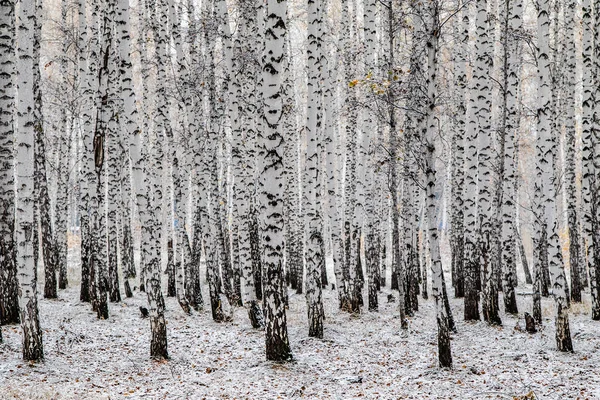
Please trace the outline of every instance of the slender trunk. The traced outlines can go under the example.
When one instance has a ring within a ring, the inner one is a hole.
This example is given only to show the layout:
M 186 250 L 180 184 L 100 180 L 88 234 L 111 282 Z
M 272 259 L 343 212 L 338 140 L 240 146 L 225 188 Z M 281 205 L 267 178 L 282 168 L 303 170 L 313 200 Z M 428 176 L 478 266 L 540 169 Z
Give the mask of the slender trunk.
M 469 6 L 461 1 L 461 24 L 456 24 L 460 41 L 457 48 L 455 61 L 456 85 L 458 100 L 456 130 L 454 134 L 452 146 L 452 166 L 453 170 L 451 192 L 452 213 L 451 220 L 451 241 L 453 285 L 456 298 L 464 297 L 464 202 L 463 196 L 465 180 L 465 159 L 464 154 L 465 150 L 467 79 L 467 63 L 469 32 Z
M 305 195 L 306 213 L 306 220 L 308 239 L 306 250 L 306 264 L 307 268 L 306 287 L 306 296 L 309 326 L 309 337 L 323 338 L 323 319 L 324 315 L 321 288 L 322 288 L 321 267 L 325 260 L 323 252 L 322 219 L 320 212 L 321 185 L 320 172 L 321 139 L 322 133 L 321 74 L 321 45 L 322 23 L 321 10 L 322 4 L 320 0 L 308 0 L 308 46 L 307 50 L 308 64 L 308 97 L 306 130 L 307 134 L 306 171 L 305 175 L 307 178 Z
M 55 239 L 54 246 L 56 259 L 55 264 L 58 270 L 58 285 L 59 289 L 66 289 L 68 284 L 67 269 L 67 253 L 68 247 L 67 238 L 69 186 L 71 142 L 71 132 L 73 128 L 74 116 L 67 120 L 67 110 L 62 108 L 60 124 L 61 129 L 59 154 L 64 156 L 59 156 L 58 165 L 58 181 L 57 196 L 55 206 Z M 61 63 L 61 69 L 63 77 L 62 90 L 68 90 L 67 64 L 68 50 L 68 40 L 65 34 L 63 41 L 62 51 L 65 57 Z M 67 27 L 67 19 L 68 5 L 66 0 L 61 1 L 61 23 Z
M 267 0 L 266 7 L 265 42 L 265 50 L 263 58 L 263 77 L 264 81 L 263 94 L 263 131 L 258 132 L 258 155 L 260 176 L 258 188 L 261 242 L 264 246 L 263 259 L 265 274 L 264 288 L 266 356 L 267 360 L 278 361 L 290 360 L 292 356 L 287 333 L 287 323 L 283 291 L 285 289 L 283 273 L 283 198 L 281 190 L 283 186 L 283 141 L 281 121 L 282 111 L 281 95 L 282 75 L 282 61 L 284 57 L 284 44 L 287 28 L 287 0 Z
M 34 55 L 34 41 L 37 12 L 34 0 L 23 0 L 18 9 L 16 25 L 19 35 L 16 45 L 17 63 L 16 75 L 18 91 L 17 96 L 17 125 L 19 129 L 16 136 L 16 164 L 15 173 L 19 183 L 19 188 L 16 192 L 15 234 L 16 250 L 16 257 L 19 285 L 18 293 L 23 346 L 22 347 L 24 361 L 36 361 L 44 359 L 42 332 L 39 321 L 37 297 L 37 266 L 35 261 L 34 222 L 34 204 L 35 200 L 34 183 L 34 153 L 35 131 L 34 123 L 35 119 L 34 108 L 35 99 L 34 86 L 34 71 L 37 67 Z
M 91 302 L 94 308 L 91 273 L 92 265 L 92 240 L 93 232 L 89 215 L 91 206 L 90 191 L 91 182 L 94 178 L 93 174 L 94 162 L 92 158 L 93 150 L 93 134 L 95 114 L 93 113 L 94 99 L 97 83 L 95 77 L 97 66 L 97 38 L 98 32 L 97 28 L 98 18 L 95 0 L 90 3 L 90 19 L 86 18 L 88 12 L 85 0 L 80 0 L 78 9 L 79 19 L 79 45 L 80 49 L 79 60 L 80 83 L 83 88 L 83 99 L 85 106 L 82 113 L 82 138 L 83 144 L 81 166 L 81 175 L 82 195 L 80 201 L 81 263 L 81 275 L 80 302 Z M 90 29 L 88 42 L 87 25 Z
M 520 47 L 515 33 L 522 29 L 522 21 L 523 5 L 521 0 L 511 0 L 504 9 L 504 30 L 503 34 L 504 56 L 504 104 L 503 109 L 504 133 L 503 137 L 504 151 L 503 170 L 504 178 L 502 182 L 502 196 L 501 217 L 501 260 L 502 282 L 505 311 L 514 314 L 518 313 L 514 284 L 516 280 L 516 245 L 515 230 L 517 205 L 515 201 L 518 193 L 515 183 L 515 164 L 516 154 L 515 150 L 516 138 L 519 125 L 518 120 L 519 85 L 521 59 L 520 54 Z
M 439 4 L 431 1 L 430 8 L 430 24 L 427 28 L 427 53 L 428 57 L 427 78 L 427 101 L 425 112 L 427 124 L 422 136 L 426 138 L 425 148 L 426 152 L 425 161 L 426 168 L 427 228 L 430 244 L 432 267 L 432 293 L 436 306 L 436 315 L 438 330 L 438 359 L 441 368 L 452 368 L 452 359 L 450 341 L 450 332 L 449 320 L 443 297 L 444 285 L 443 269 L 441 260 L 436 212 L 435 191 L 436 187 L 435 148 L 435 134 L 437 126 L 435 111 L 437 100 L 437 55 L 440 30 L 438 11 Z
M 547 239 L 547 257 L 556 307 L 556 336 L 557 348 L 561 351 L 573 351 L 569 327 L 566 290 L 566 281 L 562 264 L 562 257 L 558 234 L 557 211 L 555 198 L 556 190 L 553 175 L 554 158 L 553 156 L 555 143 L 552 137 L 550 107 L 552 103 L 550 67 L 549 56 L 549 46 L 550 26 L 549 15 L 550 7 L 549 0 L 541 0 L 539 6 L 537 23 L 538 29 L 538 123 L 537 154 L 538 176 L 542 178 L 536 181 L 536 192 L 539 192 L 536 217 L 541 221 L 537 222 L 539 239 Z M 537 259 L 538 266 L 543 265 Z M 546 255 L 541 251 L 541 258 Z
M 16 63 L 15 52 L 15 5 L 13 0 L 0 3 L 0 29 L 4 32 L 0 36 L 0 325 L 19 322 L 19 300 L 17 273 L 15 231 L 15 178 L 14 174 L 16 133 L 15 129 L 14 110 L 16 105 L 15 90 Z
M 133 69 L 130 56 L 131 48 L 130 27 L 129 4 L 127 0 L 118 0 L 116 26 L 120 34 L 117 38 L 120 64 L 118 69 L 121 89 L 121 106 L 123 110 L 123 116 L 118 120 L 122 122 L 123 132 L 123 161 L 130 157 L 129 147 L 133 144 L 135 137 L 140 135 L 138 121 L 137 122 L 138 112 L 136 106 L 136 96 L 133 81 Z M 130 212 L 132 205 L 130 195 L 137 199 L 136 187 L 138 183 L 134 180 L 130 180 L 129 163 L 124 161 L 121 166 L 122 175 L 121 182 L 121 191 L 123 215 L 122 220 L 123 224 L 122 235 L 122 265 L 125 290 L 127 297 L 131 297 L 130 279 L 136 278 L 132 232 L 133 219 L 134 213 Z M 133 176 L 133 169 L 138 167 L 133 165 L 133 156 L 131 156 L 132 178 Z
M 600 76 L 600 2 L 594 2 L 594 42 L 593 57 L 594 61 L 593 68 L 594 89 L 592 94 L 593 114 L 593 125 L 591 140 L 592 163 L 588 167 L 593 171 L 590 175 L 591 185 L 590 214 L 591 246 L 591 251 L 588 250 L 590 278 L 590 289 L 592 301 L 592 308 L 591 316 L 593 320 L 600 320 L 600 251 L 596 250 L 600 248 L 600 219 L 598 204 L 599 200 L 598 196 L 600 163 L 600 101 L 600 88 L 598 84 Z
M 576 75 L 576 47 L 574 40 L 566 40 L 566 62 L 564 70 L 564 78 L 566 117 L 565 125 L 566 129 L 565 138 L 565 178 L 566 182 L 565 191 L 567 199 L 567 212 L 569 239 L 569 251 L 571 286 L 570 295 L 573 302 L 582 302 L 579 258 L 580 254 L 579 243 L 579 215 L 577 205 L 577 198 L 575 166 L 576 136 L 575 105 Z M 565 2 L 564 13 L 566 36 L 579 35 L 579 29 L 575 23 L 576 1 L 570 0 Z
M 40 61 L 40 53 L 42 22 L 42 4 L 39 0 L 36 4 L 36 14 L 34 40 L 33 46 L 34 62 L 35 67 L 33 71 L 34 105 L 35 155 L 35 168 L 34 179 L 36 190 L 36 195 L 37 209 L 39 213 L 41 229 L 41 241 L 45 275 L 44 298 L 57 298 L 57 271 L 56 264 L 57 258 L 55 253 L 54 238 L 52 228 L 52 222 L 50 212 L 50 200 L 46 168 L 46 159 L 45 140 L 42 110 L 42 99 L 41 78 L 39 65 Z

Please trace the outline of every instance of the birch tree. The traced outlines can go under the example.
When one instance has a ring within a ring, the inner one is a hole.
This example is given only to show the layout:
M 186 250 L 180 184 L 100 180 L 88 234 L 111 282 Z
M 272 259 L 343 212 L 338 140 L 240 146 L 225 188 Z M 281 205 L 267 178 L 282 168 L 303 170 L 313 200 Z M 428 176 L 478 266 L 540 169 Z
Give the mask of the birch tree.
M 307 135 L 306 173 L 307 179 L 305 197 L 308 241 L 306 249 L 306 292 L 309 326 L 309 336 L 323 338 L 323 319 L 324 315 L 321 289 L 322 285 L 321 274 L 321 268 L 326 256 L 322 253 L 323 245 L 322 226 L 323 222 L 320 211 L 321 186 L 320 165 L 320 156 L 322 152 L 322 120 L 323 108 L 321 102 L 322 91 L 321 86 L 322 77 L 321 52 L 322 17 L 321 0 L 308 0 L 308 46 L 307 50 L 308 64 L 308 93 L 306 129 Z
M 14 111 L 16 106 L 15 87 L 15 81 L 17 60 L 15 58 L 15 1 L 7 1 L 0 3 L 0 325 L 19 322 L 19 302 L 16 257 L 16 244 L 14 239 L 15 219 L 15 179 L 14 175 L 15 159 L 14 160 L 16 138 L 19 132 L 15 132 L 16 122 L 14 118 Z
M 129 147 L 134 143 L 134 137 L 139 137 L 138 112 L 136 106 L 136 95 L 133 83 L 133 68 L 130 55 L 131 51 L 130 24 L 129 4 L 127 0 L 119 0 L 117 4 L 117 18 L 115 22 L 117 29 L 120 34 L 117 38 L 119 55 L 119 66 L 118 70 L 121 90 L 120 107 L 122 107 L 123 113 L 120 119 L 124 133 L 122 139 L 125 159 L 130 157 Z M 123 253 L 122 262 L 123 266 L 124 284 L 127 297 L 131 297 L 130 280 L 136 276 L 136 271 L 133 256 L 133 247 L 131 231 L 133 212 L 129 213 L 130 203 L 128 192 L 130 192 L 136 200 L 136 180 L 131 180 L 128 172 L 129 166 L 127 162 L 122 167 L 123 175 L 122 179 L 123 215 L 124 224 L 122 232 L 124 239 L 126 238 L 132 242 L 123 241 Z
M 79 47 L 88 51 L 80 51 L 79 66 L 83 101 L 85 105 L 82 112 L 82 135 L 83 147 L 81 165 L 81 176 L 82 196 L 80 201 L 81 258 L 81 280 L 80 301 L 93 303 L 92 256 L 92 242 L 93 232 L 90 219 L 91 200 L 90 195 L 91 190 L 90 186 L 93 179 L 94 161 L 92 156 L 93 152 L 93 130 L 96 116 L 93 112 L 97 87 L 97 75 L 96 77 L 98 50 L 98 17 L 97 0 L 90 1 L 90 20 L 86 16 L 88 12 L 85 0 L 80 0 L 78 11 L 80 38 Z M 89 28 L 89 42 L 86 40 L 88 36 L 86 24 Z
M 280 361 L 290 360 L 292 356 L 287 333 L 287 322 L 284 304 L 283 255 L 284 244 L 283 215 L 283 141 L 281 120 L 282 114 L 282 104 L 281 87 L 283 78 L 281 74 L 284 55 L 284 43 L 287 32 L 287 0 L 267 0 L 266 6 L 265 37 L 265 50 L 263 60 L 263 130 L 258 137 L 258 154 L 260 175 L 258 190 L 260 217 L 260 238 L 263 245 L 263 263 L 265 270 L 264 292 L 266 353 L 267 360 Z
M 34 0 L 22 0 L 16 16 L 16 28 L 20 34 L 16 43 L 17 65 L 16 71 L 17 93 L 17 123 L 19 128 L 16 134 L 16 167 L 15 171 L 17 187 L 15 204 L 16 206 L 15 223 L 16 258 L 19 283 L 18 295 L 22 336 L 22 344 L 23 360 L 28 361 L 38 361 L 44 358 L 42 331 L 40 326 L 37 297 L 37 267 L 34 255 L 36 244 L 33 240 L 34 236 L 33 232 L 35 224 L 34 217 L 34 143 L 35 139 L 34 122 L 34 69 L 38 67 L 35 62 L 34 46 L 37 11 Z
M 521 59 L 520 54 L 520 47 L 517 36 L 522 29 L 523 4 L 521 0 L 511 0 L 504 9 L 504 31 L 503 35 L 504 57 L 504 92 L 503 127 L 502 138 L 504 149 L 503 165 L 502 198 L 498 205 L 501 210 L 498 215 L 502 214 L 501 229 L 501 255 L 502 285 L 505 308 L 506 313 L 518 313 L 514 284 L 516 277 L 516 247 L 515 224 L 518 206 L 516 200 L 518 192 L 516 191 L 515 164 L 516 155 L 515 151 L 517 132 L 519 125 L 518 120 L 519 84 Z
M 480 274 L 479 251 L 476 236 L 478 200 L 477 187 L 478 168 L 477 164 L 478 146 L 478 112 L 480 105 L 478 97 L 480 81 L 476 76 L 485 79 L 485 61 L 486 41 L 483 35 L 487 35 L 486 4 L 480 0 L 477 3 L 477 12 L 476 21 L 477 35 L 475 47 L 478 56 L 475 63 L 471 91 L 472 95 L 469 100 L 469 105 L 466 139 L 468 143 L 465 156 L 467 161 L 465 167 L 466 171 L 465 212 L 465 251 L 464 255 L 465 265 L 465 281 L 464 320 L 479 320 L 479 287 L 478 283 Z
M 435 140 L 437 126 L 435 112 L 437 101 L 437 68 L 438 46 L 441 27 L 439 19 L 440 3 L 432 0 L 427 11 L 427 24 L 426 28 L 427 36 L 427 103 L 424 111 L 427 124 L 422 135 L 425 139 L 426 192 L 427 200 L 426 209 L 428 234 L 430 242 L 430 254 L 432 265 L 432 295 L 435 301 L 438 332 L 438 359 L 441 367 L 452 368 L 452 358 L 451 354 L 448 316 L 443 297 L 443 287 L 444 281 L 439 242 L 435 198 L 436 179 L 435 154 L 436 149 Z
M 479 221 L 478 228 L 478 263 L 483 269 L 484 280 L 482 308 L 485 320 L 491 324 L 501 324 L 498 306 L 498 295 L 495 276 L 493 268 L 492 239 L 493 200 L 491 191 L 493 187 L 491 124 L 490 125 L 491 109 L 491 89 L 488 75 L 490 70 L 491 54 L 492 47 L 489 36 L 487 5 L 487 0 L 477 0 L 476 5 L 477 12 L 475 21 L 477 32 L 476 59 L 476 65 L 473 79 L 475 83 L 476 92 L 476 108 L 475 113 L 477 121 L 478 155 L 478 166 L 477 170 L 478 184 L 478 195 L 477 212 Z
M 72 111 L 69 119 L 67 115 L 67 110 L 63 108 L 61 111 L 60 128 L 61 129 L 59 141 L 60 141 L 57 177 L 57 192 L 55 206 L 55 223 L 54 236 L 55 263 L 58 275 L 58 285 L 59 289 L 66 289 L 68 284 L 67 267 L 68 237 L 68 210 L 71 151 L 71 136 L 74 130 L 73 127 L 75 119 Z M 62 75 L 61 90 L 66 91 L 72 90 L 75 93 L 74 81 L 73 85 L 69 85 L 69 41 L 66 32 L 62 40 L 62 47 L 63 57 L 61 61 L 61 69 Z M 61 1 L 61 23 L 64 30 L 68 29 L 67 19 L 68 9 L 67 0 Z M 69 96 L 70 103 L 74 96 Z M 76 70 L 72 72 L 76 74 Z
M 452 213 L 451 220 L 452 231 L 451 236 L 453 285 L 455 290 L 455 297 L 459 298 L 464 296 L 464 199 L 465 159 L 464 155 L 465 149 L 467 84 L 467 63 L 470 19 L 469 18 L 469 5 L 459 1 L 458 6 L 462 8 L 458 16 L 460 16 L 460 23 L 456 24 L 459 41 L 457 45 L 455 59 L 455 76 L 457 93 L 456 124 L 456 130 L 453 138 L 452 149 L 452 166 L 453 170 L 451 192 Z
M 598 226 L 598 190 L 599 180 L 598 172 L 600 169 L 600 137 L 598 128 L 600 122 L 600 89 L 597 83 L 600 78 L 600 2 L 593 2 L 594 6 L 594 43 L 593 54 L 594 58 L 593 69 L 594 84 L 593 97 L 593 129 L 591 139 L 587 142 L 591 142 L 592 161 L 593 172 L 590 174 L 592 179 L 592 195 L 590 201 L 591 205 L 590 210 L 592 238 L 592 250 L 589 254 L 590 260 L 590 289 L 592 296 L 592 320 L 600 320 L 600 250 L 600 236 Z
M 567 39 L 566 44 L 566 64 L 564 70 L 565 105 L 566 109 L 565 118 L 565 146 L 566 150 L 565 161 L 565 191 L 567 199 L 567 217 L 569 236 L 569 253 L 571 286 L 570 295 L 573 302 L 581 302 L 581 275 L 579 262 L 580 258 L 579 239 L 579 215 L 577 202 L 575 154 L 576 150 L 575 92 L 576 82 L 576 49 L 575 40 Z M 579 29 L 575 23 L 576 1 L 568 0 L 564 4 L 565 34 L 568 39 L 579 34 Z
M 556 190 L 553 175 L 554 160 L 552 155 L 555 144 L 552 138 L 550 107 L 552 101 L 549 51 L 550 23 L 550 1 L 542 0 L 539 4 L 537 23 L 538 33 L 538 110 L 536 154 L 538 180 L 536 182 L 536 198 L 537 202 L 536 217 L 536 246 L 545 239 L 547 240 L 547 253 L 539 251 L 534 261 L 537 265 L 536 274 L 540 274 L 542 263 L 541 257 L 547 256 L 553 289 L 556 311 L 556 336 L 557 348 L 561 351 L 573 351 L 570 334 L 566 292 L 566 281 L 562 264 L 562 257 L 558 234 L 557 211 L 555 198 Z
M 42 100 L 41 75 L 39 66 L 40 62 L 40 54 L 42 23 L 42 2 L 36 2 L 36 14 L 33 49 L 35 68 L 33 72 L 34 104 L 35 155 L 35 166 L 34 179 L 36 190 L 36 210 L 38 214 L 41 231 L 41 243 L 45 277 L 44 298 L 57 298 L 57 275 L 56 260 L 50 205 L 50 199 L 46 169 L 46 157 L 44 125 L 42 110 L 43 105 Z

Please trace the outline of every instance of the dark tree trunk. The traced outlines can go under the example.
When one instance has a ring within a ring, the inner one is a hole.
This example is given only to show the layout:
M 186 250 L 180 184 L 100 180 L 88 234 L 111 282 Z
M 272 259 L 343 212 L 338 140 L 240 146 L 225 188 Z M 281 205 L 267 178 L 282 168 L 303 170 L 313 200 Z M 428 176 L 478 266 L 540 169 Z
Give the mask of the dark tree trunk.
M 412 261 L 411 262 L 411 266 L 412 270 L 411 275 L 411 282 L 410 280 L 411 287 L 410 291 L 411 299 L 412 310 L 416 312 L 419 308 L 419 302 L 418 297 L 420 289 L 420 283 L 419 279 L 420 277 L 421 271 L 419 267 L 417 255 L 413 248 L 411 256 Z
M 355 278 L 355 296 L 357 303 L 359 307 L 364 305 L 363 293 L 363 289 L 365 280 L 362 266 L 361 249 L 361 231 L 356 229 L 356 235 L 357 257 Z
M 84 210 L 81 214 L 80 219 L 81 250 L 81 275 L 80 298 L 81 302 L 91 302 L 90 289 L 90 274 L 91 264 L 90 260 L 91 248 L 90 250 L 91 242 L 89 224 L 88 210 Z
M 260 240 L 258 227 L 257 214 L 254 207 L 252 207 L 250 222 L 250 238 L 251 250 L 252 266 L 254 278 L 254 285 L 257 300 L 262 300 L 262 266 L 260 250 Z
M 525 320 L 526 324 L 526 331 L 531 334 L 532 334 L 537 332 L 536 325 L 536 324 L 533 318 L 529 313 L 525 312 L 524 315 Z
M 465 260 L 465 266 L 464 270 L 465 274 L 465 285 L 464 308 L 464 320 L 480 320 L 479 309 L 479 291 L 477 287 L 477 281 L 479 277 L 479 269 L 475 261 L 476 257 L 473 253 L 477 251 L 474 243 L 466 243 L 465 246 L 466 253 Z
M 174 257 L 173 240 L 169 239 L 167 247 L 167 266 L 166 270 L 167 276 L 167 297 L 176 297 L 176 286 L 175 281 L 176 283 L 175 274 L 176 274 Z
M 387 248 L 385 242 L 386 238 L 385 235 L 382 239 L 383 245 L 382 243 L 381 258 L 381 264 L 380 283 L 381 287 L 385 287 L 386 286 L 387 264 Z
M 44 274 L 45 278 L 44 293 L 44 298 L 57 298 L 57 276 L 56 259 L 54 240 L 52 232 L 52 223 L 50 217 L 50 199 L 49 197 L 45 163 L 46 161 L 43 126 L 41 121 L 35 121 L 35 182 L 39 215 L 40 216 L 42 255 L 44 263 Z M 38 87 L 36 97 L 41 97 L 41 91 Z M 35 103 L 42 102 L 39 98 Z M 39 84 L 33 86 L 39 87 Z
M 442 274 L 442 294 L 444 305 L 444 306 L 446 310 L 448 325 L 449 330 L 455 333 L 457 332 L 457 330 L 451 309 L 449 299 L 447 292 L 447 288 L 446 286 L 444 274 Z
M 517 243 L 520 256 L 521 263 L 524 271 L 526 282 L 528 284 L 533 284 L 532 276 L 530 270 L 528 261 L 523 242 L 522 237 L 519 232 L 517 235 Z M 517 287 L 516 283 L 514 286 Z M 515 279 L 516 281 L 516 276 Z
M 241 283 L 241 274 L 239 256 L 239 244 L 238 240 L 233 240 L 234 252 L 234 257 L 238 258 L 234 260 L 232 272 L 233 286 L 233 290 L 235 295 L 235 299 L 232 303 L 232 305 L 242 306 Z
M 194 219 L 194 231 L 191 245 L 190 245 L 190 256 L 185 265 L 185 291 L 188 302 L 191 307 L 197 311 L 201 309 L 203 305 L 199 299 L 201 299 L 201 294 L 199 295 L 198 291 L 200 287 L 200 264 L 202 245 L 202 234 L 203 236 L 201 220 L 202 216 L 200 207 L 198 207 L 195 212 Z
M 218 238 L 222 256 L 221 265 L 223 285 L 223 290 L 228 299 L 231 304 L 236 304 L 236 296 L 233 287 L 233 270 L 231 256 L 231 245 L 229 230 L 226 219 L 225 211 L 221 209 L 220 215 L 221 215 L 219 228 L 218 232 L 219 234 Z
M 153 281 L 147 282 L 149 283 L 147 289 L 153 291 L 153 297 L 157 302 L 157 311 L 155 314 L 151 313 L 150 318 L 151 335 L 150 356 L 154 359 L 160 360 L 169 358 L 167 346 L 167 337 L 166 322 L 164 316 L 165 305 L 164 300 L 160 286 L 160 282 Z
M 121 302 L 120 285 L 118 273 L 118 265 L 117 256 L 118 248 L 117 243 L 117 238 L 113 238 L 115 240 L 109 241 L 108 258 L 108 275 L 109 283 L 108 287 L 109 291 L 109 297 L 111 302 Z
M 371 231 L 366 238 L 366 263 L 368 279 L 368 311 L 378 311 L 378 296 L 377 279 L 376 271 L 378 267 L 377 259 L 378 257 L 376 250 L 377 243 L 374 235 Z
M 427 268 L 427 260 L 428 246 L 427 244 L 428 240 L 426 237 L 424 232 L 422 239 L 420 243 L 419 250 L 420 260 L 419 260 L 421 276 L 421 280 L 422 298 L 426 300 L 428 299 L 428 291 Z
M 573 302 L 582 303 L 581 290 L 582 292 L 581 277 L 581 268 L 579 263 L 580 259 L 579 237 L 579 233 L 577 229 L 569 229 L 570 248 L 570 269 L 571 283 L 570 298 Z M 577 215 L 573 210 L 569 210 L 569 227 L 579 227 Z
M 0 242 L 0 312 L 0 325 L 11 324 L 20 322 L 19 316 L 18 297 L 18 286 L 16 266 L 13 241 Z
M 536 323 L 541 325 L 542 321 L 541 299 L 542 285 L 542 275 L 541 266 L 536 262 L 534 262 L 533 271 L 533 297 L 532 312 L 533 318 Z M 541 233 L 539 236 L 539 243 L 534 242 L 534 260 L 538 260 L 548 257 L 543 256 L 545 237 L 545 230 L 542 229 Z
M 556 334 L 557 346 L 559 351 L 568 352 L 573 352 L 573 347 L 571 339 L 569 324 L 568 319 L 567 310 L 565 306 L 561 304 L 557 304 L 557 315 L 555 325 L 556 323 Z
M 393 290 L 398 290 L 398 263 L 399 263 L 394 254 L 392 256 L 391 278 L 391 284 L 390 288 Z
M 327 288 L 328 286 L 328 282 L 326 264 L 326 257 L 325 240 L 321 240 L 321 254 L 323 255 L 323 259 L 321 265 L 321 284 L 323 289 Z
M 135 278 L 136 274 L 134 259 L 131 229 L 129 221 L 125 221 L 123 225 L 122 234 L 121 259 L 123 267 L 124 283 L 125 293 L 127 298 L 133 297 L 133 295 L 130 284 L 130 279 Z
M 0 325 L 16 323 L 20 323 L 18 300 L 18 290 L 17 271 L 15 243 L 13 239 L 14 221 L 14 216 L 13 211 L 15 207 L 11 204 L 3 204 L 0 208 L 0 217 L 3 222 L 0 227 L 7 230 L 6 232 L 0 232 L 2 236 L 0 242 Z
M 453 245 L 452 254 L 453 278 L 453 282 L 454 292 L 455 298 L 460 298 L 464 297 L 464 290 L 465 292 L 464 283 L 464 236 L 452 241 Z
M 381 291 L 381 235 L 377 233 L 376 237 L 375 250 L 375 269 L 376 289 L 378 292 Z

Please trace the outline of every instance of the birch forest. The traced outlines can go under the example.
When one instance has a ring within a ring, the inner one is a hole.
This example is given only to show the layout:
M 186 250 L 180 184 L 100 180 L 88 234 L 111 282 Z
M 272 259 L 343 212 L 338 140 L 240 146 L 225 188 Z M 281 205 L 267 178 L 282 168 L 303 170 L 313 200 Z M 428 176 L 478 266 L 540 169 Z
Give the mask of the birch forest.
M 600 249 L 600 160 L 600 0 L 0 0 L 0 399 L 356 399 L 600 399 Z

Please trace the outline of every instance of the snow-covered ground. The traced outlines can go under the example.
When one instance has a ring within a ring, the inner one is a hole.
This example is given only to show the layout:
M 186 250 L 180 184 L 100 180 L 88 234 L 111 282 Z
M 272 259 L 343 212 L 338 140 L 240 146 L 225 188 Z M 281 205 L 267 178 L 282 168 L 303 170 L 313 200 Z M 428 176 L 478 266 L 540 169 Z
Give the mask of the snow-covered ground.
M 182 398 L 264 399 L 291 398 L 323 399 L 378 398 L 439 399 L 528 398 L 533 394 L 538 399 L 600 399 L 600 323 L 591 321 L 587 313 L 589 306 L 574 306 L 571 315 L 571 329 L 575 350 L 573 355 L 555 351 L 551 301 L 544 299 L 545 328 L 541 333 L 530 335 L 514 328 L 518 324 L 524 328 L 524 321 L 503 314 L 503 327 L 489 327 L 483 322 L 466 324 L 462 320 L 462 301 L 451 299 L 459 331 L 452 339 L 454 370 L 439 370 L 436 359 L 436 330 L 432 300 L 421 302 L 419 312 L 411 319 L 409 332 L 400 332 L 395 303 L 388 304 L 386 291 L 380 295 L 380 312 L 352 316 L 337 310 L 335 292 L 325 290 L 326 320 L 325 337 L 322 341 L 307 337 L 306 315 L 304 295 L 291 294 L 288 315 L 289 334 L 295 362 L 280 364 L 265 362 L 263 332 L 251 329 L 244 310 L 236 309 L 233 323 L 217 324 L 212 321 L 208 310 L 189 316 L 183 315 L 174 299 L 167 298 L 168 341 L 171 359 L 167 362 L 149 361 L 149 321 L 141 318 L 138 307 L 145 304 L 145 294 L 136 292 L 134 298 L 110 306 L 110 320 L 98 321 L 88 305 L 78 302 L 78 287 L 60 291 L 60 300 L 40 300 L 40 313 L 44 333 L 45 363 L 29 365 L 21 360 L 20 328 L 16 326 L 3 326 L 4 343 L 0 345 L 0 399 L 9 399 Z M 528 310 L 531 296 L 519 296 L 520 310 Z

